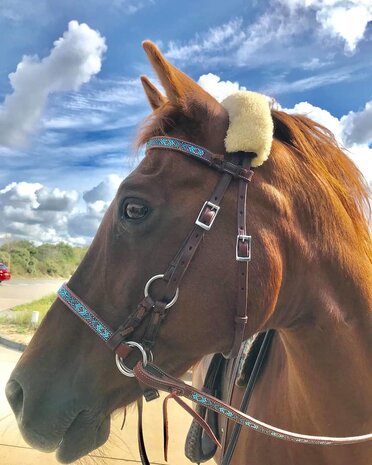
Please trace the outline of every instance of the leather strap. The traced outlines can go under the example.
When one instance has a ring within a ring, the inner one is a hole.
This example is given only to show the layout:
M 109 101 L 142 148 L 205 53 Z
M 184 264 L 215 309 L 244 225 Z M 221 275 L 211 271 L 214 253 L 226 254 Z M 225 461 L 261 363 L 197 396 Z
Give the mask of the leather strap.
M 167 305 L 173 298 L 185 273 L 201 242 L 206 232 L 210 230 L 218 214 L 221 202 L 229 185 L 234 177 L 239 178 L 238 195 L 238 233 L 236 249 L 237 258 L 246 256 L 248 244 L 240 238 L 246 238 L 246 203 L 247 181 L 251 179 L 253 173 L 250 169 L 250 158 L 245 154 L 237 153 L 232 155 L 233 162 L 226 160 L 217 162 L 210 152 L 204 149 L 204 158 L 197 157 L 212 166 L 218 166 L 222 174 L 210 198 L 204 203 L 192 229 L 166 271 L 163 278 L 166 284 L 165 291 L 160 300 L 154 301 L 151 296 L 146 296 L 118 329 L 114 331 L 100 319 L 96 313 L 88 307 L 65 285 L 59 290 L 59 298 L 102 338 L 110 349 L 114 351 L 124 360 L 132 350 L 125 342 L 141 324 L 151 311 L 151 317 L 142 342 L 145 349 L 150 351 L 154 344 L 161 324 L 168 312 Z M 233 357 L 237 355 L 242 339 L 247 319 L 246 310 L 247 276 L 247 262 L 239 261 L 239 287 L 237 305 L 237 311 L 234 323 L 234 338 L 232 347 L 227 357 Z M 185 148 L 184 141 L 169 138 L 174 145 L 177 141 L 177 150 L 189 154 Z M 193 151 L 201 149 L 200 147 L 192 146 Z M 168 138 L 160 138 L 163 145 Z M 77 309 L 84 308 L 83 316 Z M 241 159 L 244 166 L 238 165 Z M 70 305 L 72 299 L 75 305 Z M 159 141 L 155 137 L 154 143 Z M 190 143 L 185 147 L 191 147 Z
M 157 389 L 172 393 L 174 397 L 180 396 L 185 397 L 194 402 L 225 416 L 230 420 L 250 428 L 259 433 L 267 435 L 278 439 L 305 444 L 328 445 L 338 445 L 359 443 L 372 440 L 372 433 L 363 435 L 347 437 L 333 437 L 306 435 L 284 430 L 268 424 L 234 408 L 226 404 L 213 396 L 203 392 L 167 374 L 158 367 L 150 363 L 143 367 L 142 362 L 138 362 L 134 369 L 135 377 L 142 383 Z
M 262 365 L 267 353 L 267 351 L 270 346 L 272 338 L 274 334 L 274 330 L 268 330 L 263 336 L 260 349 L 251 372 L 249 378 L 239 410 L 242 412 L 246 412 L 253 392 L 254 387 L 261 369 Z M 224 447 L 224 452 L 221 465 L 229 465 L 233 456 L 239 437 L 242 427 L 241 423 L 235 423 L 233 430 L 226 449 Z M 234 383 L 236 378 L 234 377 Z
M 179 152 L 192 158 L 218 171 L 227 173 L 236 178 L 245 180 L 246 182 L 250 181 L 253 175 L 253 171 L 242 167 L 224 159 L 224 155 L 217 156 L 205 148 L 185 141 L 181 139 L 162 136 L 154 136 L 146 143 L 146 153 L 152 149 L 167 149 L 171 151 Z M 252 158 L 256 155 L 252 153 Z M 246 152 L 244 156 L 248 156 Z
M 233 178 L 239 179 L 238 196 L 238 229 L 236 249 L 236 257 L 239 262 L 239 288 L 237 302 L 237 310 L 234 323 L 234 337 L 231 350 L 225 357 L 233 357 L 237 355 L 242 340 L 247 319 L 247 312 L 246 303 L 248 267 L 247 262 L 250 251 L 250 241 L 246 235 L 246 204 L 247 182 L 251 180 L 253 172 L 250 168 L 250 154 L 239 152 L 231 154 L 231 160 L 217 157 L 206 149 L 175 138 L 163 137 L 154 137 L 147 143 L 147 151 L 156 148 L 164 148 L 178 151 L 202 162 L 222 173 L 220 178 L 209 200 L 204 203 L 192 229 L 163 276 L 165 284 L 164 294 L 157 300 L 150 296 L 145 297 L 139 304 L 134 312 L 114 331 L 91 309 L 87 306 L 65 285 L 59 290 L 59 298 L 97 334 L 104 340 L 109 348 L 114 351 L 121 359 L 125 359 L 132 350 L 126 343 L 151 311 L 151 317 L 142 342 L 145 350 L 149 351 L 154 345 L 161 324 L 168 313 L 168 304 L 176 295 L 180 283 L 206 232 L 211 229 L 219 211 L 221 202 Z
M 238 186 L 237 213 L 237 228 L 236 251 L 236 258 L 238 265 L 238 287 L 236 311 L 234 322 L 234 337 L 232 346 L 229 353 L 223 355 L 227 358 L 233 358 L 238 356 L 241 345 L 243 341 L 244 331 L 248 320 L 247 311 L 248 283 L 248 267 L 250 259 L 250 249 L 251 239 L 247 234 L 246 225 L 247 185 L 244 181 L 240 180 Z M 241 159 L 244 168 L 249 167 L 251 160 L 243 153 Z M 234 156 L 239 159 L 240 153 Z
M 167 462 L 168 437 L 168 421 L 167 406 L 169 399 L 173 398 L 177 403 L 187 411 L 202 428 L 217 446 L 221 448 L 221 444 L 216 436 L 213 431 L 205 420 L 195 411 L 178 396 L 178 391 L 176 390 L 170 393 L 164 400 L 163 405 L 163 413 L 164 435 L 164 457 Z
M 138 418 L 138 435 L 137 433 L 138 441 L 138 447 L 142 465 L 150 465 L 145 445 L 143 431 L 143 398 L 141 397 L 137 400 Z
M 190 427 L 185 443 L 185 455 L 192 463 L 202 463 L 212 458 L 215 454 L 217 445 L 207 437 L 203 436 L 203 429 L 199 422 L 194 419 Z M 220 398 L 221 394 L 220 390 L 222 370 L 226 361 L 221 354 L 215 354 L 210 362 L 205 379 L 202 390 L 208 393 Z M 195 409 L 196 413 L 208 423 L 217 437 L 219 437 L 218 418 L 216 412 L 207 409 L 203 406 L 197 405 Z

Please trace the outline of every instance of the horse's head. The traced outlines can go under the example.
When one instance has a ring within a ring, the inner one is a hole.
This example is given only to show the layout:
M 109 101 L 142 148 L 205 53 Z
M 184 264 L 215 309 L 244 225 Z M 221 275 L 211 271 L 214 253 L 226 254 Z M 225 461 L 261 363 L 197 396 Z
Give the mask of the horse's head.
M 137 306 L 143 295 L 144 287 L 150 277 L 164 272 L 191 229 L 203 203 L 208 200 L 221 174 L 171 150 L 153 148 L 134 171 L 123 181 L 84 259 L 70 280 L 69 287 L 113 328 L 117 328 Z M 86 454 L 104 443 L 109 435 L 110 416 L 113 411 L 134 401 L 141 394 L 136 380 L 121 376 L 116 366 L 114 355 L 60 300 L 56 300 L 16 367 L 7 386 L 8 399 L 16 415 L 21 432 L 31 446 L 47 451 L 57 450 L 59 461 L 70 462 Z M 203 240 L 181 283 L 178 299 L 160 328 L 153 351 L 154 359 L 159 366 L 174 374 L 182 374 L 206 353 L 229 352 L 234 336 L 234 322 L 239 274 L 235 253 L 238 180 L 233 180 L 224 196 L 219 214 L 211 231 Z M 144 77 L 142 81 L 153 111 L 141 133 L 142 143 L 154 135 L 167 135 L 204 147 L 215 154 L 225 154 L 224 141 L 229 124 L 228 112 L 222 106 L 191 79 L 167 62 L 155 46 L 147 41 L 144 48 L 166 92 L 166 98 Z M 254 259 L 250 271 L 249 316 L 245 337 L 268 325 L 279 294 L 282 265 L 278 235 L 274 233 L 275 221 L 270 205 L 274 194 L 264 186 L 265 168 L 256 177 L 249 194 L 248 230 L 254 239 Z M 149 318 L 150 314 L 130 337 L 141 342 Z M 162 292 L 160 280 L 151 286 L 151 294 L 154 299 Z M 128 363 L 135 361 L 136 354 L 131 354 Z

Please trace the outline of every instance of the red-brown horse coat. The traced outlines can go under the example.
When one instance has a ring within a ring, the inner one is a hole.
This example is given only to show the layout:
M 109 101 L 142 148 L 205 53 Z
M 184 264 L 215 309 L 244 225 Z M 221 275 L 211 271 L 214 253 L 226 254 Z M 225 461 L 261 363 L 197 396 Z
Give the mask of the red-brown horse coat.
M 363 209 L 368 195 L 359 171 L 340 149 L 327 131 L 305 117 L 289 115 L 273 110 L 275 134 L 270 158 L 256 173 L 249 187 L 248 230 L 253 238 L 253 258 L 250 269 L 248 337 L 260 330 L 273 328 L 277 330 L 265 368 L 256 385 L 249 409 L 250 414 L 266 422 L 285 429 L 311 435 L 348 436 L 372 432 L 372 374 L 370 368 L 372 352 L 371 325 L 372 321 L 371 244 Z M 154 150 L 123 183 L 105 216 L 89 251 L 70 281 L 70 287 L 114 328 L 121 323 L 141 298 L 144 285 L 151 275 L 163 272 L 189 230 L 202 204 L 210 195 L 218 175 L 179 154 Z M 117 371 L 112 353 L 57 300 L 12 374 L 7 392 L 23 435 L 32 446 L 48 451 L 57 449 L 57 457 L 64 462 L 72 461 L 105 442 L 108 434 L 109 416 L 114 410 L 135 400 L 140 392 L 135 381 L 124 378 Z M 162 328 L 154 352 L 156 363 L 173 374 L 181 374 L 205 354 L 229 350 L 232 342 L 237 270 L 234 251 L 236 235 L 236 187 L 235 183 L 228 191 L 213 229 L 203 243 L 183 280 L 179 299 Z M 217 101 L 167 61 L 151 42 L 144 42 L 144 48 L 166 92 L 166 98 L 143 76 L 142 81 L 153 111 L 139 137 L 140 145 L 153 135 L 166 134 L 196 143 L 218 154 L 224 154 L 224 139 L 228 125 L 227 113 Z M 277 440 L 244 430 L 231 465 L 369 465 L 372 455 L 372 443 L 334 447 L 301 445 Z M 136 224 L 120 220 L 123 198 L 145 199 L 153 211 L 146 221 Z M 234 406 L 239 407 L 240 390 L 235 390 Z M 141 327 L 135 337 L 139 340 L 144 331 Z

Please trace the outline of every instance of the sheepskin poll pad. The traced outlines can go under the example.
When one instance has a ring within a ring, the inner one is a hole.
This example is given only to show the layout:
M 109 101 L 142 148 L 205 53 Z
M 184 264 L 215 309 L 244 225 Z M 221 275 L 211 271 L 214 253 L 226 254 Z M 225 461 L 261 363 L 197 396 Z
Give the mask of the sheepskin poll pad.
M 222 102 L 222 106 L 228 111 L 229 117 L 229 126 L 225 140 L 225 145 L 227 152 L 235 152 L 239 151 L 256 153 L 256 157 L 252 161 L 252 166 L 255 167 L 262 165 L 268 159 L 270 152 L 273 136 L 273 123 L 268 99 L 263 95 L 258 93 L 247 91 L 240 91 L 229 96 Z

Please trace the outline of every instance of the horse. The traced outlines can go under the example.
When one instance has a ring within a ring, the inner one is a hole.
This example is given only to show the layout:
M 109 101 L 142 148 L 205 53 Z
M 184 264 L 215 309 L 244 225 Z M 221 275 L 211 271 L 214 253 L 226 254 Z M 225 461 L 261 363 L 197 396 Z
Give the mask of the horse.
M 248 190 L 246 229 L 253 240 L 247 297 L 248 318 L 243 328 L 243 341 L 262 331 L 275 330 L 268 355 L 256 383 L 249 406 L 249 414 L 278 427 L 304 434 L 336 436 L 362 435 L 372 430 L 372 387 L 371 356 L 372 250 L 366 215 L 368 192 L 362 175 L 325 128 L 304 116 L 288 114 L 272 107 L 273 139 L 269 159 L 256 169 Z M 221 174 L 168 147 L 153 146 L 136 168 L 121 184 L 85 256 L 68 283 L 68 288 L 97 312 L 96 328 L 104 336 L 101 321 L 116 329 L 133 312 L 150 277 L 164 273 L 190 228 Z M 132 403 L 142 395 L 141 385 L 135 378 L 121 376 L 112 353 L 66 306 L 63 300 L 56 299 L 12 373 L 5 390 L 24 439 L 33 447 L 47 452 L 56 451 L 59 462 L 70 463 L 102 445 L 109 436 L 111 413 Z M 241 271 L 236 260 L 236 196 L 240 181 L 235 177 L 225 192 L 213 229 L 203 237 L 198 250 L 184 275 L 177 300 L 157 331 L 152 354 L 157 365 L 174 376 L 180 376 L 205 356 L 214 353 L 230 353 L 235 336 L 236 290 Z M 193 80 L 170 63 L 152 42 L 144 41 L 143 47 L 165 91 L 165 96 L 143 75 L 142 84 L 153 111 L 143 124 L 137 140 L 139 147 L 154 137 L 165 137 L 183 141 L 212 153 L 224 168 L 225 138 L 230 125 L 228 111 Z M 371 442 L 334 446 L 294 443 L 272 438 L 247 429 L 242 430 L 231 461 L 231 465 L 332 465 L 368 465 L 372 456 Z M 153 316 L 150 305 L 130 336 L 137 344 L 141 341 Z M 164 286 L 161 278 L 151 283 L 151 297 L 161 302 Z M 133 366 L 138 359 L 137 349 L 126 352 L 125 364 Z M 231 406 L 239 407 L 243 390 L 235 387 Z

